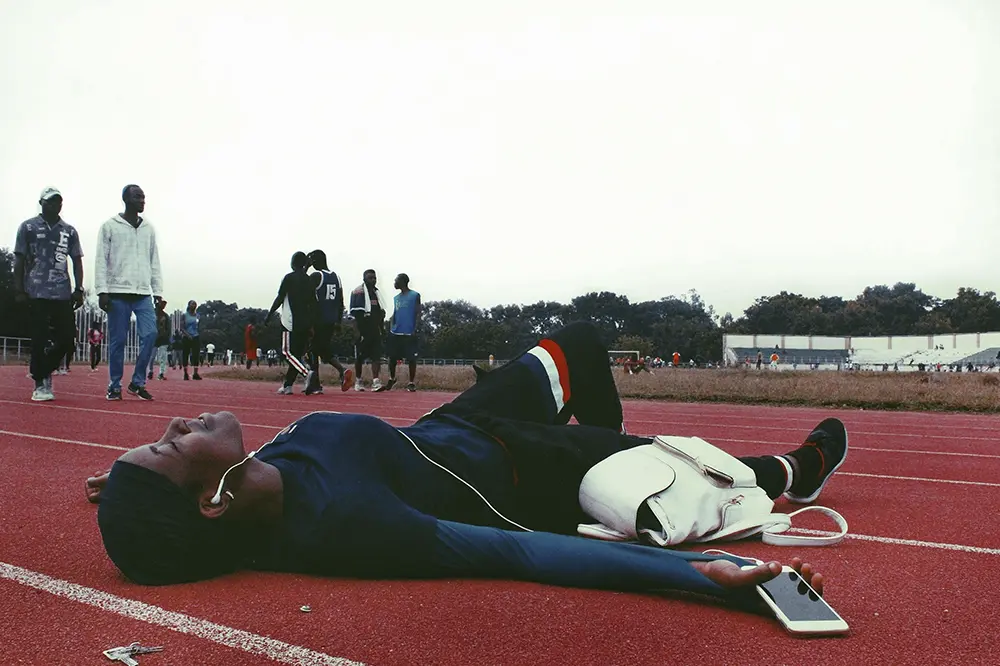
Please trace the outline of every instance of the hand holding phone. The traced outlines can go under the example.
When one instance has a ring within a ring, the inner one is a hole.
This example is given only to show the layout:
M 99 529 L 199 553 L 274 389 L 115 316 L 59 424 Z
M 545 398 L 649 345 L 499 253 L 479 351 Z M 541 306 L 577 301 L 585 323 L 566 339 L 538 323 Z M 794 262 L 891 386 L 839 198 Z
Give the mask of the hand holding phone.
M 758 594 L 789 633 L 806 636 L 811 635 L 829 635 L 842 634 L 848 631 L 847 623 L 802 577 L 793 567 L 783 566 L 782 571 L 777 577 L 756 587 Z

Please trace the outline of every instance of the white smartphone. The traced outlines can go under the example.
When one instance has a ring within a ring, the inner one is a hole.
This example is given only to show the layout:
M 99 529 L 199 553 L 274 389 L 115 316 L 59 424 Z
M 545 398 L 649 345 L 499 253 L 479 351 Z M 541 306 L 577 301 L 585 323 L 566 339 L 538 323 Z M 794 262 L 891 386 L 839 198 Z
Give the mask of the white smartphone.
M 842 634 L 848 632 L 848 624 L 826 601 L 811 588 L 793 568 L 784 565 L 781 575 L 757 587 L 757 592 L 788 632 L 797 635 L 829 635 Z

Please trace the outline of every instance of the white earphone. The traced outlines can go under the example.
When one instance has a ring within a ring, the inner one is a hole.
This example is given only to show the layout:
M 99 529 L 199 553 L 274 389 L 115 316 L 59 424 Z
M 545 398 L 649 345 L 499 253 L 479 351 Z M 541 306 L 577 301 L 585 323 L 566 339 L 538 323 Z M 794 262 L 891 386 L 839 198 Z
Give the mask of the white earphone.
M 217 491 L 210 501 L 211 505 L 217 505 L 221 503 L 221 499 L 223 492 L 223 488 L 226 477 L 230 472 L 242 465 L 256 455 L 257 451 L 254 451 L 249 454 L 240 462 L 232 466 L 225 472 L 220 480 Z M 226 491 L 224 492 L 232 499 L 234 499 L 233 493 Z
M 280 432 L 275 438 L 264 444 L 258 449 L 250 453 L 240 462 L 232 466 L 225 472 L 220 480 L 217 491 L 210 501 L 211 505 L 217 505 L 221 503 L 224 484 L 226 477 L 230 472 L 239 467 L 248 461 L 267 446 L 272 443 L 280 436 L 284 434 L 293 432 L 298 424 L 293 424 Z M 234 499 L 233 494 L 228 491 L 224 492 L 232 499 Z

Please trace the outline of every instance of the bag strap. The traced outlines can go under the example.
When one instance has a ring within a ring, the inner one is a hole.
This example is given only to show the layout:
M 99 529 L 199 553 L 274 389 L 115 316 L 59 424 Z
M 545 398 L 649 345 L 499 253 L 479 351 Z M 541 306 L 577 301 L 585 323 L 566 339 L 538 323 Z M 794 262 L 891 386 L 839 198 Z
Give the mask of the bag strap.
M 818 511 L 832 518 L 839 528 L 839 532 L 833 535 L 811 536 L 784 534 L 786 530 L 790 529 L 790 525 L 779 525 L 769 528 L 762 533 L 762 541 L 766 544 L 778 546 L 819 546 L 834 545 L 841 542 L 848 533 L 848 525 L 846 519 L 836 511 L 822 506 L 809 506 L 788 514 L 789 519 L 807 511 Z

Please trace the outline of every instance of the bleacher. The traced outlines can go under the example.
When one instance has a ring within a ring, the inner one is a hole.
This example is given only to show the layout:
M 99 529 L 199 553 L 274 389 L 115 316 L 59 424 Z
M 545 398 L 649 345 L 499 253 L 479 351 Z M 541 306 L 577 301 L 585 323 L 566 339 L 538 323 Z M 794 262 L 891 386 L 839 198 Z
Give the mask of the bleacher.
M 956 362 L 965 365 L 971 363 L 975 366 L 987 366 L 991 363 L 1000 364 L 1000 347 L 983 350 L 973 354 L 965 356 Z
M 960 365 L 965 366 L 971 363 L 976 366 L 986 366 L 992 361 L 997 361 L 997 354 L 1000 348 L 992 348 L 974 352 L 968 349 L 946 349 L 927 349 L 911 351 L 891 350 L 856 349 L 851 357 L 853 364 L 859 368 L 878 367 L 885 365 L 892 367 L 898 364 L 901 369 L 909 369 L 923 364 L 928 367 Z
M 843 349 L 777 349 L 781 364 L 786 365 L 810 366 L 814 364 L 823 365 L 844 365 L 848 358 L 848 352 Z M 762 353 L 764 366 L 770 363 L 770 355 L 775 351 L 773 346 L 769 348 L 752 348 L 740 347 L 731 349 L 736 358 L 737 365 L 744 363 L 745 359 L 749 357 L 752 365 L 755 365 L 758 351 Z
M 881 370 L 885 368 L 903 371 L 918 371 L 921 365 L 926 369 L 948 368 L 961 364 L 965 369 L 970 363 L 982 370 L 997 371 L 1000 364 L 1000 332 L 987 332 L 912 336 L 853 337 L 801 336 L 770 334 L 724 334 L 723 339 L 723 356 L 729 366 L 742 366 L 748 357 L 755 366 L 758 351 L 763 354 L 763 365 L 769 365 L 769 356 L 776 350 L 780 358 L 778 370 L 799 368 Z

